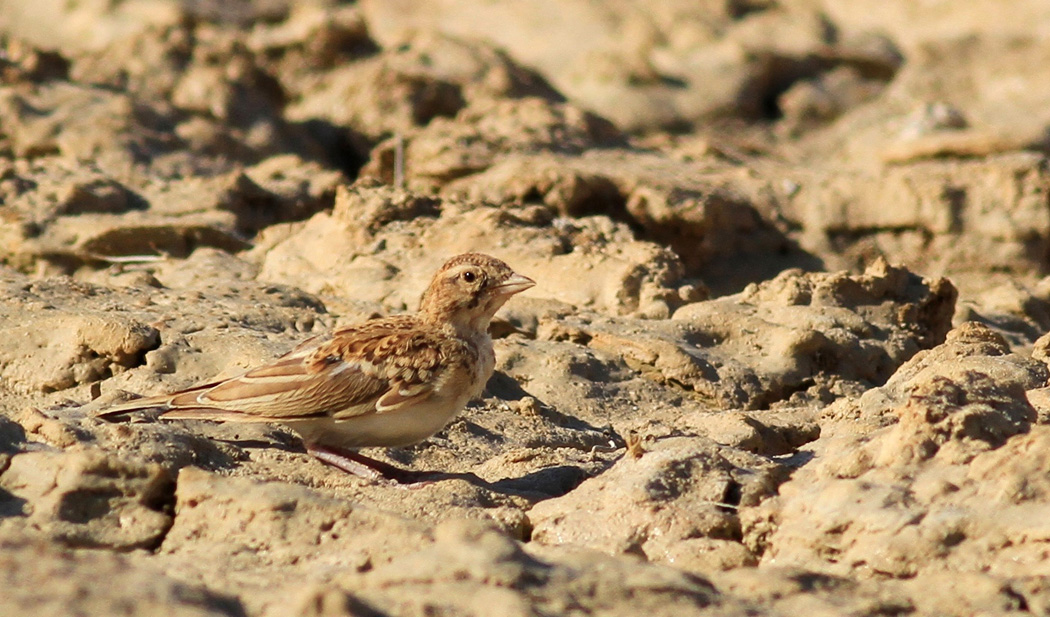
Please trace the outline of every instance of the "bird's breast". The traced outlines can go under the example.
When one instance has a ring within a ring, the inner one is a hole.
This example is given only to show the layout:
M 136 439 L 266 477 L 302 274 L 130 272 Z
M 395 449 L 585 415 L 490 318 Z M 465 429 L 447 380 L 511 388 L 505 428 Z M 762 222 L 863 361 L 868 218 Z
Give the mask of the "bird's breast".
M 480 395 L 494 371 L 495 363 L 495 355 L 491 339 L 486 332 L 468 341 L 469 353 L 473 360 L 470 362 L 471 384 L 469 399 Z

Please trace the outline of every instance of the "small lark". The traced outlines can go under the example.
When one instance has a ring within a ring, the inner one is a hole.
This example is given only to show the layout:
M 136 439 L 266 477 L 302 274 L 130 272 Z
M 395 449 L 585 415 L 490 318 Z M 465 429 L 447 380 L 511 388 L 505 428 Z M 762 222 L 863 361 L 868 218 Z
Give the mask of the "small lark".
M 221 421 L 282 423 L 301 435 L 308 452 L 327 464 L 373 479 L 398 470 L 351 451 L 355 448 L 401 446 L 417 443 L 443 429 L 470 400 L 480 394 L 494 369 L 495 357 L 488 327 L 495 312 L 512 296 L 535 285 L 534 280 L 516 273 L 500 259 L 477 253 L 465 253 L 449 259 L 437 273 L 423 295 L 418 313 L 380 318 L 336 330 L 332 334 L 310 339 L 271 363 L 230 379 L 209 383 L 167 395 L 143 398 L 99 411 L 101 418 L 146 409 L 163 409 L 162 419 L 199 419 Z

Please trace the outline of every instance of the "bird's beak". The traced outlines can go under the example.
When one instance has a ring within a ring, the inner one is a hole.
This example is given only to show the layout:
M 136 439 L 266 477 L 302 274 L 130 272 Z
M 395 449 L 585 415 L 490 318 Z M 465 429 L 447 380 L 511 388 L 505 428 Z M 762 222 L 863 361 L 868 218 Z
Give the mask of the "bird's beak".
M 504 296 L 508 296 L 516 294 L 535 286 L 536 282 L 525 276 L 514 273 L 502 283 L 495 287 L 499 294 Z

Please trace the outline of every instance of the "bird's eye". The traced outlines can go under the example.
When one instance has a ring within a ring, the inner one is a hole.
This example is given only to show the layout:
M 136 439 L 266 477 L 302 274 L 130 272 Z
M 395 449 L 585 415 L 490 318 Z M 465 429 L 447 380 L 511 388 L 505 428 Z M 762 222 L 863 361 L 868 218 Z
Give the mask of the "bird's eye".
M 476 279 L 477 275 L 471 271 L 463 272 L 462 279 L 468 283 L 473 283 Z

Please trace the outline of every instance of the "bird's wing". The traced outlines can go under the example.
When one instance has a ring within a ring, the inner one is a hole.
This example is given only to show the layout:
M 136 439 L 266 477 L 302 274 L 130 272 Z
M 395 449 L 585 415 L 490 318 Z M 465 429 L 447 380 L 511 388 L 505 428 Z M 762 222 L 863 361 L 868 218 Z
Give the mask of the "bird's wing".
M 444 335 L 414 327 L 414 323 L 393 318 L 364 324 L 359 328 L 348 328 L 337 331 L 333 337 L 319 346 L 309 362 L 316 363 L 332 362 L 351 366 L 353 372 L 365 375 L 382 384 L 381 390 L 369 403 L 368 412 L 389 413 L 420 402 L 432 394 L 440 372 L 449 362 L 451 340 Z M 331 414 L 337 419 L 360 414 L 351 406 Z M 372 335 L 362 336 L 361 330 L 369 331 Z
M 379 320 L 337 331 L 332 337 L 321 338 L 312 346 L 301 346 L 270 364 L 251 370 L 240 376 L 167 395 L 135 400 L 100 412 L 104 416 L 157 407 L 165 412 L 162 417 L 249 421 L 291 420 L 324 415 L 343 418 L 364 414 L 390 412 L 418 402 L 432 394 L 434 377 L 439 369 L 447 342 L 433 333 L 411 328 L 412 324 L 401 320 Z

